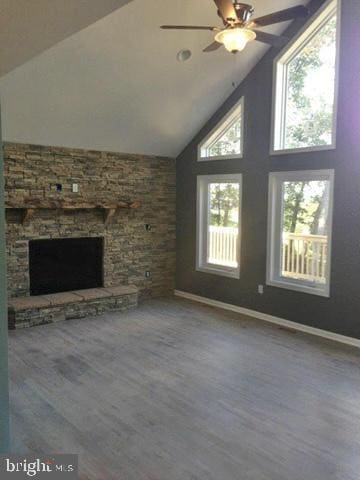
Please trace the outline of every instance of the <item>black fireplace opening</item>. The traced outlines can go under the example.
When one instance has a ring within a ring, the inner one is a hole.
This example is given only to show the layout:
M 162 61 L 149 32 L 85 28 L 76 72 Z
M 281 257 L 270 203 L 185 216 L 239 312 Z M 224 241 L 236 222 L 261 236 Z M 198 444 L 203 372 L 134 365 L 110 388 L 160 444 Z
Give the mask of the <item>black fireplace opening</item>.
M 101 287 L 103 286 L 103 238 L 98 237 L 92 238 L 51 239 L 29 241 L 30 295 L 38 295 Z

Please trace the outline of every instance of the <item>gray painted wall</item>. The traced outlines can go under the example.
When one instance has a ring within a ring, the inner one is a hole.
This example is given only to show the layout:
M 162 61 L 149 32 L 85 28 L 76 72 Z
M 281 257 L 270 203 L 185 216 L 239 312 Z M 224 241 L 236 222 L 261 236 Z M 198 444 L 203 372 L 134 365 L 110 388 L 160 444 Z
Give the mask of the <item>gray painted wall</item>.
M 8 386 L 8 362 L 7 339 L 7 320 L 6 297 L 6 276 L 5 253 L 5 221 L 4 198 L 3 160 L 3 152 L 1 138 L 1 122 L 0 125 L 0 453 L 9 451 L 9 409 Z
M 360 39 L 359 35 L 360 15 L 360 2 L 356 0 L 342 0 L 340 76 L 337 140 L 337 150 L 312 153 L 302 153 L 269 156 L 271 117 L 273 61 L 279 50 L 271 49 L 181 154 L 177 160 L 177 266 L 176 289 L 256 310 L 297 322 L 342 334 L 360 338 L 360 107 L 359 92 L 360 72 Z M 266 253 L 268 174 L 272 171 L 279 171 L 335 168 L 335 177 L 331 296 L 327 298 L 266 286 L 263 296 L 257 293 L 257 284 L 265 284 L 266 272 Z M 195 271 L 196 243 L 196 175 L 219 173 L 243 173 L 241 280 L 236 280 Z M 245 98 L 245 122 L 244 159 L 205 162 L 197 162 L 197 144 L 243 94 Z M 287 34 L 294 34 L 302 24 L 298 22 L 290 27 Z M 314 11 L 322 4 L 322 0 L 314 0 L 310 5 Z

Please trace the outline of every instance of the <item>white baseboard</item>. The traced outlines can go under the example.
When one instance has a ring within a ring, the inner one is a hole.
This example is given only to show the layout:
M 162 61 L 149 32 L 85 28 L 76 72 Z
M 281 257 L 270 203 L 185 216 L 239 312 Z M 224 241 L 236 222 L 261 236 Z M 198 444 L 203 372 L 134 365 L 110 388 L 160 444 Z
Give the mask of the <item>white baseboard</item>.
M 235 312 L 258 319 L 288 328 L 324 338 L 338 342 L 360 348 L 360 339 L 349 337 L 313 327 L 307 326 L 302 324 L 277 317 L 264 313 L 256 311 L 204 297 L 178 290 L 174 291 L 175 296 L 184 298 L 208 305 Z

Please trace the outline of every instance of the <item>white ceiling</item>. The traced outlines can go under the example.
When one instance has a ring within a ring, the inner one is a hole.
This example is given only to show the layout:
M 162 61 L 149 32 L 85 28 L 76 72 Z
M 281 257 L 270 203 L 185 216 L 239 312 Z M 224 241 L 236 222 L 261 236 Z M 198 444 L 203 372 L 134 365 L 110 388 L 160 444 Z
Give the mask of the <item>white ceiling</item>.
M 127 3 L 132 0 L 11 0 L 0 0 L 0 76 L 1 76 L 50 47 Z
M 3 115 L 3 139 L 9 141 L 159 155 L 176 156 L 233 90 L 232 82 L 240 83 L 265 52 L 267 47 L 257 42 L 250 43 L 245 51 L 235 56 L 222 49 L 205 55 L 201 50 L 213 40 L 211 32 L 162 31 L 158 26 L 164 23 L 195 24 L 220 24 L 212 0 L 134 0 L 128 4 L 54 46 L 0 79 L 0 91 Z M 253 0 L 257 16 L 304 2 L 297 0 Z M 194 53 L 189 61 L 182 63 L 177 62 L 176 53 L 183 48 L 189 48 Z M 283 31 L 284 25 L 266 31 L 273 32 Z

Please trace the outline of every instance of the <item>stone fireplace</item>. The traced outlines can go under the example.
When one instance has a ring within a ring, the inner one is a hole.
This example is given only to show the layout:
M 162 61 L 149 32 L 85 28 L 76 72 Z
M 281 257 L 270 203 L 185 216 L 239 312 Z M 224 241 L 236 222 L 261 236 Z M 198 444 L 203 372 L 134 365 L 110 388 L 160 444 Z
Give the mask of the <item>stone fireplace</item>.
M 170 294 L 174 287 L 175 265 L 175 161 L 171 159 L 95 151 L 6 143 L 4 147 L 5 167 L 5 191 L 6 209 L 7 273 L 9 298 L 23 298 L 55 291 L 79 290 L 84 287 L 102 286 L 106 288 L 132 285 L 138 288 L 140 299 Z M 86 266 L 90 268 L 91 259 L 94 277 L 90 280 Z M 110 208 L 114 202 L 129 208 L 116 209 Z M 72 258 L 67 255 L 60 257 L 68 246 L 72 252 Z M 67 285 L 61 277 L 68 277 L 72 283 Z M 81 242 L 88 243 L 88 247 L 80 247 Z M 34 275 L 40 275 L 40 280 L 34 280 Z M 69 275 L 70 265 L 75 270 Z M 130 208 L 135 202 L 138 208 Z

